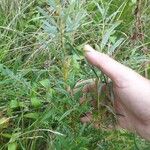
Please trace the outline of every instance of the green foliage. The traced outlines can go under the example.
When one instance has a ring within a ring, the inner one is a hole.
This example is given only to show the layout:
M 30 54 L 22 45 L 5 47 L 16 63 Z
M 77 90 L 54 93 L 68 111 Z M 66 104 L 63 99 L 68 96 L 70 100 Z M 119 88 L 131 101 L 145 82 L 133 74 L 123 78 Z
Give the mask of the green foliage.
M 92 78 L 96 75 L 104 82 L 104 77 L 102 73 L 88 65 L 84 59 L 82 49 L 84 44 L 89 43 L 98 50 L 106 53 L 117 60 L 135 69 L 136 71 L 149 77 L 150 70 L 149 63 L 149 45 L 150 41 L 149 18 L 150 13 L 149 8 L 148 1 L 144 0 L 143 2 L 141 18 L 143 23 L 143 30 L 144 38 L 134 38 L 136 27 L 135 28 L 136 17 L 134 17 L 134 13 L 137 1 L 121 0 L 92 0 L 88 1 L 82 0 L 1 0 L 0 3 L 0 94 L 0 149 L 12 149 L 10 150 L 21 149 L 34 150 L 38 149 L 75 150 L 84 150 L 88 149 L 117 150 L 149 149 L 150 143 L 134 135 L 123 130 L 115 131 L 107 130 L 103 128 L 97 129 L 93 128 L 92 124 L 81 124 L 80 117 L 87 111 L 92 110 L 91 106 L 87 103 L 81 107 L 79 101 L 80 97 L 83 93 L 79 90 L 76 94 L 72 94 L 75 85 L 79 80 Z

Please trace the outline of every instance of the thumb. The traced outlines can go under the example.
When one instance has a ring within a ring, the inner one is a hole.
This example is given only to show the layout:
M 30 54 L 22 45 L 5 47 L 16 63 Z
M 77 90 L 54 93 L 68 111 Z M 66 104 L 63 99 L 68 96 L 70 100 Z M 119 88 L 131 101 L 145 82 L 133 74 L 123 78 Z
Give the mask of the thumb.
M 132 81 L 133 79 L 142 78 L 144 78 L 137 73 L 131 69 L 119 63 L 113 59 L 111 58 L 107 55 L 94 50 L 90 45 L 86 45 L 84 46 L 85 56 L 86 58 L 89 62 L 90 63 L 98 68 L 106 74 L 116 85 L 116 86 L 121 87 L 119 86 L 124 87 L 128 81 Z

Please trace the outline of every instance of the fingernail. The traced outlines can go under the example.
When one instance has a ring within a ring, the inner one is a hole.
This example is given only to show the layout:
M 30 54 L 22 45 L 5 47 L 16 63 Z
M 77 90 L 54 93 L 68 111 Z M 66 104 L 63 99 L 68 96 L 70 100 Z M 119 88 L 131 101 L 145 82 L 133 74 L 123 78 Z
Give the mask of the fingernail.
M 87 52 L 91 52 L 95 50 L 88 44 L 87 43 L 84 47 L 84 51 Z

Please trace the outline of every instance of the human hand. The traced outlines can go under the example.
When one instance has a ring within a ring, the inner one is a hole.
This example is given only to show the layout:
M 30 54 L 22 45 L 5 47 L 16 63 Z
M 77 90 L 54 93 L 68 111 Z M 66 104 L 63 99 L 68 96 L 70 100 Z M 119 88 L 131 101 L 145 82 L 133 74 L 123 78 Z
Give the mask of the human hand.
M 143 77 L 131 69 L 119 63 L 108 56 L 106 54 L 100 53 L 94 50 L 91 46 L 87 45 L 84 48 L 85 52 L 85 56 L 89 63 L 97 67 L 111 79 L 113 83 L 114 101 L 114 107 L 116 114 L 120 114 L 122 115 L 117 115 L 117 118 L 119 126 L 130 131 L 135 132 L 141 136 L 146 139 L 150 139 L 150 81 L 147 79 Z

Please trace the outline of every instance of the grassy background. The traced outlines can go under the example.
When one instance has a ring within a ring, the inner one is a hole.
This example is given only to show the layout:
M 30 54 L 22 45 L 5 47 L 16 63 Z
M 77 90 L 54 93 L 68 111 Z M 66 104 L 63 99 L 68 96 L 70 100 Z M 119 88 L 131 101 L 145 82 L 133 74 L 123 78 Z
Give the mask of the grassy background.
M 79 101 L 81 92 L 71 96 L 70 91 L 74 89 L 75 84 L 82 79 L 87 79 L 95 77 L 93 70 L 89 66 L 84 59 L 82 52 L 82 48 L 84 44 L 89 43 L 98 50 L 107 54 L 124 64 L 129 66 L 149 79 L 150 75 L 150 68 L 149 64 L 150 56 L 149 50 L 150 44 L 150 12 L 150 4 L 148 0 L 110 0 L 65 0 L 61 2 L 58 0 L 0 0 L 0 95 L 0 148 L 5 149 L 14 150 L 18 149 L 29 150 L 39 149 L 73 150 L 99 149 L 106 150 L 134 150 L 145 150 L 150 149 L 150 143 L 134 135 L 123 130 L 115 131 L 110 131 L 104 128 L 96 129 L 90 124 L 86 125 L 80 124 L 80 116 L 91 108 L 87 105 L 80 106 Z M 96 74 L 101 75 L 96 69 Z

